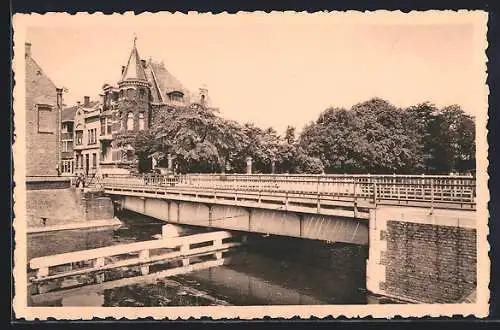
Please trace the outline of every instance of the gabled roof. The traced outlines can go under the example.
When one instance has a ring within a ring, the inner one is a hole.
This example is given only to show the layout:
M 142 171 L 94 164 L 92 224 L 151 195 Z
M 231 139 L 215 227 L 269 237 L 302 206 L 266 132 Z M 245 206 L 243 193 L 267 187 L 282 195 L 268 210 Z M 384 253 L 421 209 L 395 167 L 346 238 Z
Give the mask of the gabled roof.
M 136 45 L 134 40 L 134 44 L 128 60 L 127 65 L 124 70 L 122 74 L 121 81 L 132 80 L 147 80 L 146 75 L 139 56 Z

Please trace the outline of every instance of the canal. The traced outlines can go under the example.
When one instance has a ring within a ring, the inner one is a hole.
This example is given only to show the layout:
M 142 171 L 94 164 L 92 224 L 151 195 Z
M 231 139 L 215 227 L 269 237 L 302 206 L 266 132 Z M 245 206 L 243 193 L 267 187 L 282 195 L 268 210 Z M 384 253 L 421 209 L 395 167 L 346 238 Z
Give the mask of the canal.
M 365 280 L 365 263 L 369 247 L 363 246 L 315 241 L 273 236 L 254 235 L 249 237 L 249 244 L 232 253 L 230 264 L 183 275 L 156 280 L 152 283 L 136 284 L 82 294 L 69 294 L 55 300 L 41 301 L 31 304 L 35 306 L 137 306 L 197 306 L 220 305 L 294 305 L 391 303 L 370 296 L 366 293 Z M 127 212 L 116 214 L 124 224 L 120 228 L 106 233 L 111 244 L 122 244 L 155 239 L 161 235 L 161 228 L 165 223 L 145 216 Z M 182 227 L 181 235 L 193 234 L 204 230 L 196 227 Z M 87 240 L 87 248 L 93 248 L 92 243 Z

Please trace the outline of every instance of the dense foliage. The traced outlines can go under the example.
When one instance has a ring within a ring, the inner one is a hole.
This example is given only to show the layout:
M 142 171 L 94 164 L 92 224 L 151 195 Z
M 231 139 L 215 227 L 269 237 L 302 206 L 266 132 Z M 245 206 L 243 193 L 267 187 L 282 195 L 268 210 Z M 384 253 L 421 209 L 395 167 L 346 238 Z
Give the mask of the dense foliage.
M 144 159 L 153 156 L 161 160 L 168 154 L 174 155 L 179 172 L 234 172 L 241 173 L 245 171 L 247 157 L 253 157 L 253 171 L 257 173 L 271 173 L 273 169 L 279 173 L 441 173 L 474 171 L 475 167 L 475 122 L 458 106 L 454 105 L 439 109 L 429 103 L 424 103 L 401 110 L 384 100 L 375 98 L 355 105 L 351 109 L 329 108 L 322 112 L 316 121 L 308 124 L 298 136 L 294 127 L 288 126 L 282 137 L 272 128 L 262 129 L 251 123 L 242 124 L 221 118 L 215 110 L 207 108 L 192 109 L 188 107 L 171 112 L 164 112 L 151 129 L 137 136 L 133 145 L 139 158 Z

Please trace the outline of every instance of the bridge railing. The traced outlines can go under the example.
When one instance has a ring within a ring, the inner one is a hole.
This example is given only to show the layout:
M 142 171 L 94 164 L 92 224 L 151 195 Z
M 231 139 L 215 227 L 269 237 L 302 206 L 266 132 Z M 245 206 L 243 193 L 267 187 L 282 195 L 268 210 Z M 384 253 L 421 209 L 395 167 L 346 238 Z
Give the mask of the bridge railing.
M 206 174 L 189 174 L 178 176 L 149 175 L 130 177 L 108 177 L 106 182 L 123 185 L 141 185 L 206 190 L 210 189 L 239 192 L 279 193 L 283 192 L 308 195 L 318 195 L 322 198 L 335 197 L 348 197 L 356 199 L 366 199 L 375 202 L 386 200 L 391 201 L 414 201 L 444 203 L 456 203 L 475 204 L 476 186 L 475 178 L 467 176 L 401 175 L 282 175 Z

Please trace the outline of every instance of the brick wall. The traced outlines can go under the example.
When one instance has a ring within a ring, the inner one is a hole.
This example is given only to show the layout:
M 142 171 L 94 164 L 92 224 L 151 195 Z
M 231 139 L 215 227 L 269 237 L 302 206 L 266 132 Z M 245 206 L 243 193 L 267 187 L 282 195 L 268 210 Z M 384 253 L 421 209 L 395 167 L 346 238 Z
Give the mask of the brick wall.
M 26 113 L 26 176 L 49 175 L 57 175 L 57 135 L 58 127 L 57 94 L 56 87 L 52 81 L 46 75 L 37 63 L 31 57 L 28 48 L 26 57 L 26 97 L 25 101 Z M 44 132 L 39 132 L 38 112 L 36 106 L 38 104 L 44 104 L 52 106 L 52 111 L 43 113 L 44 127 Z
M 451 303 L 456 302 L 473 291 L 476 286 L 476 233 L 475 229 L 400 221 L 387 221 L 387 231 L 382 231 L 379 239 L 387 241 L 387 250 L 382 253 L 380 263 L 386 266 L 385 271 L 385 282 L 380 283 L 381 289 L 390 295 L 405 299 L 431 303 Z

